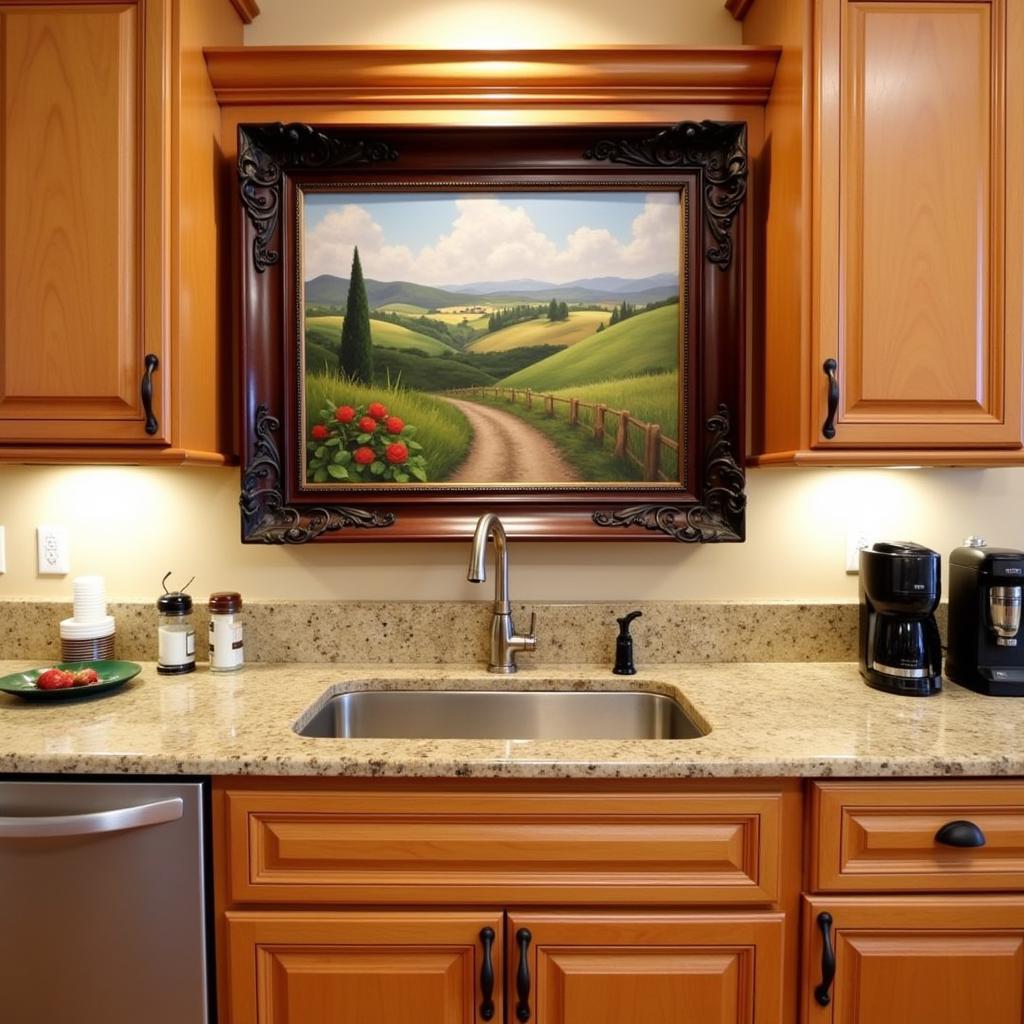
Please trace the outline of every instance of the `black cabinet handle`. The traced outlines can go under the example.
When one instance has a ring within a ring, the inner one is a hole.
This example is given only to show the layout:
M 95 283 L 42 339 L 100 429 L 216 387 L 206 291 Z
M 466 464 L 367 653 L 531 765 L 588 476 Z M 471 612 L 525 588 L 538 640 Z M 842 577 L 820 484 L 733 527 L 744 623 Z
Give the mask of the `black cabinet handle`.
M 143 408 L 145 415 L 145 432 L 149 435 L 155 435 L 159 428 L 159 423 L 153 411 L 153 374 L 159 367 L 159 360 L 157 356 L 151 353 L 146 355 L 144 361 L 145 369 L 141 384 L 141 396 Z
M 828 393 L 827 415 L 822 428 L 822 433 L 825 439 L 831 440 L 836 436 L 835 421 L 839 403 L 840 391 L 837 374 L 838 364 L 834 358 L 828 358 L 823 365 L 823 369 L 829 380 Z
M 516 939 L 519 949 L 519 959 L 516 980 L 516 988 L 518 999 L 516 1010 L 517 1021 L 524 1022 L 530 1021 L 531 1013 L 529 1002 L 531 983 L 528 957 L 529 951 L 529 945 L 532 938 L 531 932 L 525 928 L 520 928 L 516 934 Z
M 968 820 L 956 820 L 946 824 L 939 829 L 935 836 L 935 841 L 947 846 L 961 848 L 976 848 L 984 846 L 986 842 L 986 838 L 980 827 Z
M 483 948 L 483 955 L 480 976 L 480 981 L 482 1000 L 479 1010 L 481 1019 L 488 1021 L 493 1018 L 495 1010 L 493 997 L 495 978 L 492 953 L 495 931 L 491 927 L 486 927 L 480 931 L 480 938 Z
M 822 935 L 821 983 L 814 989 L 814 995 L 818 1004 L 822 1006 L 828 1006 L 831 1001 L 830 990 L 835 976 L 836 968 L 835 953 L 831 936 L 832 915 L 826 912 L 821 912 L 816 919 Z

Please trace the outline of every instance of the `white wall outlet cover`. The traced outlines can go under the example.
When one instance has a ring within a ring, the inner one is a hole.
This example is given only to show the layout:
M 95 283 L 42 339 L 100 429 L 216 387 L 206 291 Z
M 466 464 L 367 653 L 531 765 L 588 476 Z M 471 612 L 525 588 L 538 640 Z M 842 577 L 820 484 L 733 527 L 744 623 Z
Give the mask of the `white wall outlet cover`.
M 870 547 L 872 542 L 864 531 L 857 528 L 851 527 L 847 534 L 846 555 L 846 574 L 851 575 L 859 574 L 859 556 L 861 550 Z
M 0 526 L 0 574 L 4 574 L 6 571 L 6 546 L 5 527 Z
M 61 526 L 39 525 L 37 531 L 38 573 L 42 575 L 67 575 L 70 570 L 70 541 L 68 528 Z

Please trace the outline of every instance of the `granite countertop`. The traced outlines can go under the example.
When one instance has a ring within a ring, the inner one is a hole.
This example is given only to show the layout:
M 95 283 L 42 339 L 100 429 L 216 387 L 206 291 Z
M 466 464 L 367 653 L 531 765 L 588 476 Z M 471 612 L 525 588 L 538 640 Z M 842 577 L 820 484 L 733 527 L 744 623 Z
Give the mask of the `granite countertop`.
M 947 682 L 943 694 L 929 698 L 896 697 L 871 690 L 861 682 L 856 666 L 848 663 L 757 663 L 650 665 L 629 680 L 612 675 L 606 666 L 543 666 L 525 669 L 512 679 L 488 675 L 479 665 L 416 666 L 301 664 L 258 664 L 233 675 L 213 675 L 204 667 L 186 677 L 161 677 L 150 662 L 136 679 L 106 696 L 70 702 L 32 703 L 0 693 L 0 772 L 335 776 L 616 778 L 1024 775 L 1024 700 L 985 698 Z M 648 741 L 344 740 L 302 738 L 291 729 L 309 707 L 321 704 L 331 692 L 384 686 L 390 688 L 647 689 L 677 697 L 710 732 L 700 739 Z M 30 667 L 22 662 L 0 661 L 0 676 Z

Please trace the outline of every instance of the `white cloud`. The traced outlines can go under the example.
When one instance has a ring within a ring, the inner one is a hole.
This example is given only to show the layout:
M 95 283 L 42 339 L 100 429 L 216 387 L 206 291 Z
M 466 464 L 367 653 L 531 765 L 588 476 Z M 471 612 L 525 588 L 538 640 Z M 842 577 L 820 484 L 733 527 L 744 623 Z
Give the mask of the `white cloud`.
M 366 207 L 351 203 L 331 210 L 317 225 L 306 233 L 304 273 L 307 280 L 327 272 L 347 277 L 354 245 L 358 244 L 365 275 L 379 281 L 408 280 L 424 284 L 469 283 L 473 281 L 530 278 L 560 282 L 594 276 L 642 277 L 678 269 L 679 223 L 678 198 L 672 193 L 656 193 L 646 196 L 644 207 L 632 222 L 630 239 L 624 243 L 605 228 L 581 226 L 572 232 L 562 248 L 535 225 L 525 208 L 491 197 L 472 197 L 456 200 L 457 215 L 449 232 L 441 235 L 434 244 L 413 252 L 408 246 L 388 244 L 383 231 Z

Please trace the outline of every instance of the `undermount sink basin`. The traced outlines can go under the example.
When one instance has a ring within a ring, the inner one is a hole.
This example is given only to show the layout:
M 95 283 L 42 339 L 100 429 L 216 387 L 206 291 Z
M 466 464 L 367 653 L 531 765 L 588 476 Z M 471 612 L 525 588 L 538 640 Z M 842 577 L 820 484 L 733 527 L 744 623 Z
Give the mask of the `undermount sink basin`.
M 335 695 L 297 732 L 304 737 L 336 738 L 487 739 L 688 739 L 703 736 L 707 731 L 695 722 L 681 705 L 667 696 L 645 692 L 587 691 L 391 690 L 364 690 Z

